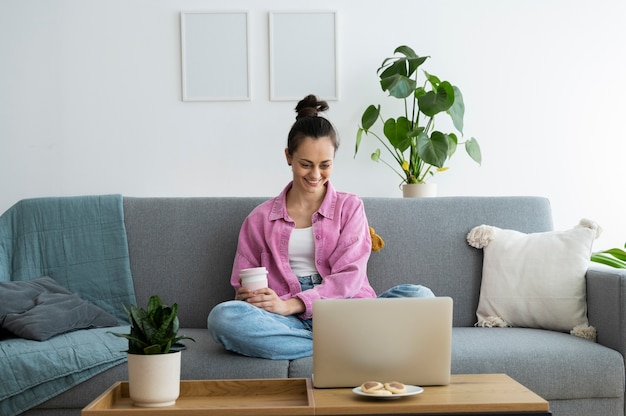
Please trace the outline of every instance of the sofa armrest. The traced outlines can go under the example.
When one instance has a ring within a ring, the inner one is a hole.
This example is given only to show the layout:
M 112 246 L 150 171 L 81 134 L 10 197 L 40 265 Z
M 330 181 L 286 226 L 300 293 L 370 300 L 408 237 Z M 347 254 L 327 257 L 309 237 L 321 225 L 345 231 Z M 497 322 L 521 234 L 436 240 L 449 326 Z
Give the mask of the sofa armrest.
M 616 350 L 626 357 L 626 269 L 619 269 L 595 263 L 591 263 L 586 275 L 588 317 L 590 324 L 597 329 L 597 343 Z

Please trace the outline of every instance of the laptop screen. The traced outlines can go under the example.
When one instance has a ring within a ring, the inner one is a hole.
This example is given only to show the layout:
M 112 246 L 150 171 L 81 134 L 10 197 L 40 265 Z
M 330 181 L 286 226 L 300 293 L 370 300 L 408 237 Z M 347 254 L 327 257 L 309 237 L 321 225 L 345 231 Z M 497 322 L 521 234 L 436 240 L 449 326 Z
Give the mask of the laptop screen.
M 384 382 L 397 381 L 411 385 L 445 385 L 449 383 L 451 367 L 452 299 L 447 297 L 429 298 L 328 299 L 315 301 L 313 308 L 313 383 L 315 387 L 355 387 L 369 380 Z

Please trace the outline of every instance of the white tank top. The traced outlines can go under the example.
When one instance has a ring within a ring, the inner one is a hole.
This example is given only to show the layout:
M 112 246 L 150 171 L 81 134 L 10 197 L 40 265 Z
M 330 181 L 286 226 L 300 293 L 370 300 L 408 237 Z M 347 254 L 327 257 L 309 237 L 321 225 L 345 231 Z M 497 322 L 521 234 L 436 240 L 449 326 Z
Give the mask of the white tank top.
M 308 276 L 318 273 L 318 272 L 315 266 L 315 250 L 313 232 L 312 226 L 305 228 L 293 228 L 289 241 L 288 249 L 290 266 L 295 275 L 299 277 Z

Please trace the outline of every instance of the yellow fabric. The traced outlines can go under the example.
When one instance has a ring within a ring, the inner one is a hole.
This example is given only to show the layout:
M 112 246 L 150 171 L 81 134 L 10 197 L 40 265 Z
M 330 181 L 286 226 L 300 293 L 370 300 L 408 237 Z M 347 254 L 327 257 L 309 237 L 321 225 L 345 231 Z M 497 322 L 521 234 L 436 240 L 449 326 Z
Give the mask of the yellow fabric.
M 383 248 L 385 244 L 383 239 L 377 234 L 376 234 L 374 229 L 370 226 L 369 229 L 372 242 L 372 251 L 376 252 Z

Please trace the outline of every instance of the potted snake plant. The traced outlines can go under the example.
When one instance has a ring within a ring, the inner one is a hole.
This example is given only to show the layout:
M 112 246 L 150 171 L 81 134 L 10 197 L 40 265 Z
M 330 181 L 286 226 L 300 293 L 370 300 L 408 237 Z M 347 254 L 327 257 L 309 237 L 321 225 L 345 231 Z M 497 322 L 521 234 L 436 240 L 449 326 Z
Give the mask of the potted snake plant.
M 446 162 L 454 155 L 458 145 L 463 144 L 469 157 L 480 165 L 482 158 L 479 144 L 474 137 L 461 142 L 455 132 L 443 132 L 435 129 L 435 118 L 448 114 L 457 132 L 463 135 L 463 121 L 465 108 L 460 88 L 425 71 L 421 71 L 425 80 L 421 81 L 420 67 L 429 57 L 419 56 L 409 46 L 400 46 L 394 50 L 394 56 L 385 59 L 377 71 L 381 89 L 396 99 L 402 100 L 404 111 L 397 117 L 383 118 L 380 105 L 369 105 L 363 113 L 356 138 L 355 158 L 364 135 L 373 136 L 385 148 L 390 159 L 384 159 L 380 147 L 371 154 L 371 159 L 376 162 L 382 162 L 392 169 L 401 179 L 404 196 L 412 196 L 409 190 L 419 185 L 435 185 L 426 183 L 428 179 L 436 173 L 447 170 Z M 428 196 L 433 196 L 432 191 Z
M 130 309 L 126 309 L 130 322 L 130 334 L 113 333 L 113 335 L 128 339 L 128 366 L 129 394 L 135 405 L 145 407 L 160 407 L 174 404 L 180 393 L 180 383 L 181 351 L 171 349 L 175 344 L 184 339 L 195 341 L 191 338 L 178 335 L 179 323 L 177 315 L 178 307 L 176 303 L 169 306 L 164 305 L 160 297 L 155 295 L 150 298 L 146 310 L 131 304 Z

